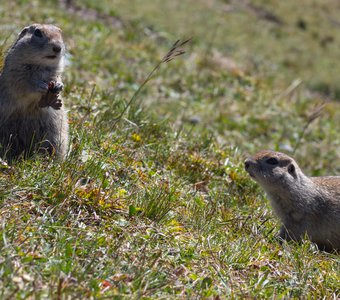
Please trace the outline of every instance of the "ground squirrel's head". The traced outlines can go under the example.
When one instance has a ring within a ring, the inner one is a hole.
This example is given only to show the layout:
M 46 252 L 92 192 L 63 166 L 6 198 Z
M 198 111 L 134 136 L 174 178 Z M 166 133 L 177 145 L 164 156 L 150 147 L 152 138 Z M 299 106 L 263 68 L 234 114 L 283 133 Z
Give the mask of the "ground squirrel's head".
M 265 150 L 259 152 L 255 155 L 245 160 L 245 168 L 251 177 L 260 184 L 263 188 L 267 190 L 280 189 L 281 186 L 284 189 L 290 188 L 297 185 L 296 184 L 299 180 L 302 173 L 297 164 L 292 158 L 285 154 L 278 152 Z
M 64 43 L 62 38 L 61 29 L 53 25 L 39 24 L 34 24 L 24 28 L 20 33 L 16 41 L 8 52 L 8 59 L 13 61 L 14 60 L 18 63 L 26 64 L 54 66 L 58 66 L 62 62 L 65 51 Z

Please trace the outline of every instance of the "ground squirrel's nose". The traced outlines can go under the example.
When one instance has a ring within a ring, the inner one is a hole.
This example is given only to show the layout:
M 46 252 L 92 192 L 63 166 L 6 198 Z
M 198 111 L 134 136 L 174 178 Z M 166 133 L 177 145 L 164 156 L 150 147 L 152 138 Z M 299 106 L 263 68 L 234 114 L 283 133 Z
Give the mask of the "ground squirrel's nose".
M 60 53 L 61 51 L 61 46 L 56 45 L 54 46 L 53 47 L 53 51 L 56 53 Z

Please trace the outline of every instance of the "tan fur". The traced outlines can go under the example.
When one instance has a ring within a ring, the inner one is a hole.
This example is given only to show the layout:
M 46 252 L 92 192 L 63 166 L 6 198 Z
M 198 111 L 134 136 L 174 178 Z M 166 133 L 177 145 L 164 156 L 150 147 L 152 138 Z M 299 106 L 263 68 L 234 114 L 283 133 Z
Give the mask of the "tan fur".
M 280 233 L 280 237 L 287 240 L 291 240 L 300 241 L 305 234 L 322 249 L 329 251 L 332 250 L 340 250 L 340 176 L 308 177 L 301 171 L 294 159 L 283 153 L 271 151 L 261 151 L 245 161 L 245 168 L 252 178 L 259 183 L 268 195 L 274 210 L 283 223 Z
M 58 94 L 54 94 L 51 102 L 49 90 L 49 82 L 60 82 L 60 78 L 64 65 L 65 48 L 60 29 L 52 25 L 34 24 L 23 29 L 5 57 L 4 67 L 0 76 L 0 157 L 11 159 L 24 155 L 29 156 L 33 151 L 46 152 L 64 158 L 68 147 L 68 129 L 67 116 L 60 99 Z M 59 105 L 54 104 L 58 99 Z

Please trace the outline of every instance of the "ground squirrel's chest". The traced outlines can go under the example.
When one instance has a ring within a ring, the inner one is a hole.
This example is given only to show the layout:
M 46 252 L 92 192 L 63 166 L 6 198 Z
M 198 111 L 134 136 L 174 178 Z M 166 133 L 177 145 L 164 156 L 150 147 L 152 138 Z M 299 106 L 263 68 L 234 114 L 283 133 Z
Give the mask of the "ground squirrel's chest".
M 59 75 L 56 69 L 47 66 L 31 65 L 26 65 L 25 67 L 26 73 L 28 77 L 34 80 L 41 80 L 47 82 L 51 82 L 49 81 L 56 80 L 59 76 Z M 30 81 L 29 79 L 28 82 Z

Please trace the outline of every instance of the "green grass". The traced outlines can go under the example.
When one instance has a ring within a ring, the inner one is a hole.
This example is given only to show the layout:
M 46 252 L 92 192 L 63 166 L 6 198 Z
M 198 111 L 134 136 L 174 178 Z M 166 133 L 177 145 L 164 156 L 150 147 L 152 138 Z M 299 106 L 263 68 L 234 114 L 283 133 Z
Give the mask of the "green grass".
M 76 1 L 81 7 L 99 11 L 97 19 L 84 21 L 84 12 L 77 14 L 62 9 L 53 1 L 34 0 L 0 3 L 0 49 L 3 54 L 21 28 L 33 22 L 54 23 L 62 27 L 70 55 L 70 63 L 65 72 L 63 93 L 69 116 L 71 133 L 69 158 L 63 162 L 37 157 L 8 166 L 5 162 L 0 162 L 0 299 L 164 299 L 289 298 L 335 299 L 340 296 L 339 280 L 340 264 L 338 255 L 320 252 L 308 240 L 300 244 L 280 244 L 276 238 L 279 225 L 262 190 L 249 178 L 243 168 L 244 158 L 260 149 L 280 150 L 290 154 L 300 140 L 294 156 L 307 175 L 340 174 L 339 153 L 340 142 L 339 61 L 340 31 L 338 27 L 339 4 L 335 0 L 321 1 L 252 1 L 255 5 L 273 12 L 284 24 L 279 24 L 263 19 L 257 10 L 238 1 L 143 1 L 131 0 L 99 1 Z M 183 40 L 190 37 L 194 38 L 185 48 L 187 53 L 162 66 L 126 109 L 132 96 L 177 39 Z M 325 100 L 326 105 L 319 117 L 309 123 L 310 117 Z M 119 122 L 114 121 L 125 111 Z

